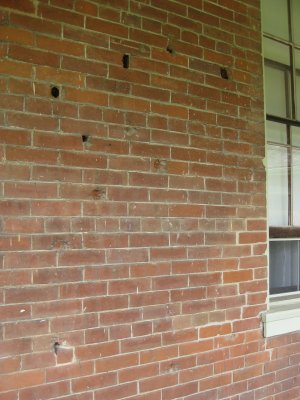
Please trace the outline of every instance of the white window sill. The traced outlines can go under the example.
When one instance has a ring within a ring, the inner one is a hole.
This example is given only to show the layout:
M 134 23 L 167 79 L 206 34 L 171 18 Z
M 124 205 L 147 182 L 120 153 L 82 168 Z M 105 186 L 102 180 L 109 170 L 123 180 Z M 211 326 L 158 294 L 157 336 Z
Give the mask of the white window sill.
M 278 301 L 272 301 L 270 304 L 270 309 L 264 313 L 263 312 L 262 318 L 264 329 L 264 337 L 270 337 L 274 336 L 293 332 L 300 331 L 300 298 L 298 297 L 290 300 Z

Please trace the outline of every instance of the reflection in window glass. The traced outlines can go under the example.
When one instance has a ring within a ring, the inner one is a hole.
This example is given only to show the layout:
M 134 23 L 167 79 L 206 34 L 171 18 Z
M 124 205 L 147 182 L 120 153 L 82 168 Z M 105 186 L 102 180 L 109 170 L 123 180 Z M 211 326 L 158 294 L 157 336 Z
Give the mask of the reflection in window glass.
M 300 8 L 300 4 L 299 0 L 292 0 L 291 2 L 292 10 L 291 14 L 292 20 L 292 27 L 293 41 L 297 44 L 299 45 L 300 43 L 300 26 L 299 22 Z
M 262 19 L 263 31 L 278 37 L 288 40 L 289 38 L 288 17 L 288 13 L 287 0 L 262 0 Z M 294 0 L 297 2 L 300 0 Z M 299 21 L 296 22 L 299 23 Z
M 286 65 L 290 65 L 290 50 L 289 46 L 285 45 L 275 41 L 268 38 L 263 38 L 263 46 L 264 58 L 270 60 L 275 61 L 281 64 Z
M 266 64 L 265 69 L 265 87 L 266 103 L 267 113 L 273 115 L 283 117 L 287 117 L 287 101 L 288 97 L 287 93 L 288 81 L 288 72 L 284 70 L 275 68 L 275 67 Z
M 282 124 L 267 120 L 266 123 L 267 140 L 270 142 L 280 143 L 281 144 L 285 144 L 287 143 L 287 139 L 286 126 Z
M 300 147 L 300 127 L 291 126 L 291 142 L 293 146 L 297 146 Z
M 299 226 L 300 226 L 300 149 L 294 149 L 292 153 L 292 190 L 293 198 L 292 196 L 293 204 L 293 224 Z
M 298 275 L 299 255 L 299 241 L 271 241 L 270 244 L 270 294 L 283 293 L 290 292 L 299 290 L 299 279 Z
M 300 52 L 299 50 L 295 50 L 295 63 L 296 73 L 295 77 L 296 85 L 295 93 L 296 113 L 296 119 L 300 120 Z
M 269 226 L 288 226 L 288 155 L 287 148 L 274 145 L 268 145 L 268 198 L 269 208 L 268 212 Z
M 296 119 L 300 120 L 300 71 L 297 71 L 296 76 L 296 93 L 295 97 L 296 107 Z

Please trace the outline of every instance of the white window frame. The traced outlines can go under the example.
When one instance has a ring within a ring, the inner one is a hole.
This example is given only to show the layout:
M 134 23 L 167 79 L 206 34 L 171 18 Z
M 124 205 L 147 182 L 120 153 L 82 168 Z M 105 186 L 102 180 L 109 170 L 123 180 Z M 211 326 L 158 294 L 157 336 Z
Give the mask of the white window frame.
M 263 332 L 265 337 L 270 337 L 283 334 L 292 333 L 290 332 L 300 331 L 300 292 L 300 291 L 273 295 L 268 294 L 268 310 L 262 314 Z M 294 238 L 290 238 L 281 238 L 281 240 L 300 240 L 300 237 Z M 268 238 L 268 243 L 273 239 Z M 295 69 L 293 69 L 293 73 L 295 74 Z M 267 145 L 267 137 L 266 139 L 266 147 Z M 264 102 L 265 106 L 266 109 L 266 102 Z M 270 278 L 268 282 L 270 285 Z M 268 293 L 270 293 L 269 288 L 268 289 Z M 263 37 L 263 31 L 262 33 L 262 39 Z M 294 108 L 293 112 L 295 112 Z

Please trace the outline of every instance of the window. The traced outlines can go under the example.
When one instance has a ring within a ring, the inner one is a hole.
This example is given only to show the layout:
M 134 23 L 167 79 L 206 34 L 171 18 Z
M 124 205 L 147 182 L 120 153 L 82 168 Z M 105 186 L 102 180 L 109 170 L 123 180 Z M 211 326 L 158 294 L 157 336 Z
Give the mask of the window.
M 267 155 L 268 165 L 267 171 L 268 183 L 268 217 L 270 242 L 269 247 L 269 279 L 271 300 L 283 295 L 300 294 L 300 26 L 299 22 L 300 12 L 300 0 L 262 0 L 262 14 L 264 69 L 266 113 Z

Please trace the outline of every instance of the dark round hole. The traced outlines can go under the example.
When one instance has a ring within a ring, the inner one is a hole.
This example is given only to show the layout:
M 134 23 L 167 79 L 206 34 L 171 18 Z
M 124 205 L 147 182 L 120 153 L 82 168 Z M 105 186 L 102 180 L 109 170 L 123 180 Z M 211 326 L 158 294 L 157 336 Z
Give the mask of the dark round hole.
M 59 90 L 58 88 L 54 86 L 54 87 L 51 88 L 51 93 L 52 97 L 56 98 L 59 97 Z
M 82 135 L 82 142 L 84 143 L 88 141 L 89 137 L 86 135 Z
M 229 78 L 228 73 L 226 69 L 227 68 L 220 68 L 220 74 L 223 79 L 228 80 Z
M 170 46 L 169 45 L 166 49 L 168 53 L 169 52 L 171 54 L 173 54 L 174 51 L 172 47 Z
M 129 54 L 124 54 L 122 59 L 123 63 L 123 68 L 128 69 L 129 67 L 129 63 L 130 57 L 129 59 Z
M 55 354 L 59 353 L 58 352 L 58 349 L 60 345 L 60 343 L 59 342 L 55 342 L 53 346 Z

